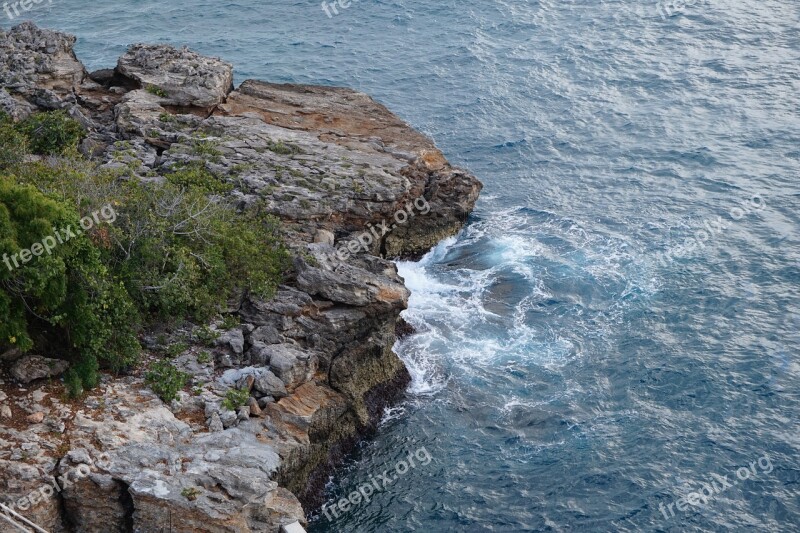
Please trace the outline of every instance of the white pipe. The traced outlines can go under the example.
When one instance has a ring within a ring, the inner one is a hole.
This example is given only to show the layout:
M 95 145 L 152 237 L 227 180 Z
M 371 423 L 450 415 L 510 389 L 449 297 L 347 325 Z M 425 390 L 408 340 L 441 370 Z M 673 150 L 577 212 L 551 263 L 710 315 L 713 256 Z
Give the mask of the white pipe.
M 0 519 L 2 519 L 9 523 L 16 528 L 24 533 L 31 533 L 31 531 L 12 519 L 8 516 L 4 514 L 0 513 Z
M 36 531 L 40 533 L 49 533 L 40 527 L 19 514 L 10 508 L 3 504 L 0 504 L 0 508 L 7 513 L 9 513 L 27 525 L 31 527 Z

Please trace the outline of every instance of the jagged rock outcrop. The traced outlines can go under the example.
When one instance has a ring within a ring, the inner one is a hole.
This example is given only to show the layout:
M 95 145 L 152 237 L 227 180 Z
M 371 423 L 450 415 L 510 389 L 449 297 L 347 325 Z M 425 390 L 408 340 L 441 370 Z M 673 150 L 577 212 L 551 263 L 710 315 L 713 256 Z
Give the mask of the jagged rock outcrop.
M 313 510 L 331 467 L 362 437 L 376 428 L 385 407 L 396 400 L 411 378 L 401 360 L 392 351 L 399 314 L 407 305 L 409 293 L 390 258 L 419 255 L 461 228 L 482 187 L 467 171 L 451 167 L 431 141 L 364 94 L 347 89 L 246 81 L 234 91 L 230 64 L 163 45 L 133 45 L 113 69 L 88 74 L 72 52 L 75 38 L 24 24 L 0 35 L 0 107 L 17 119 L 43 109 L 65 109 L 88 130 L 80 150 L 100 165 L 130 169 L 131 178 L 156 183 L 176 165 L 195 162 L 233 185 L 231 195 L 243 207 L 260 201 L 280 220 L 294 259 L 294 274 L 269 301 L 243 297 L 228 304 L 242 321 L 238 326 L 214 324 L 212 346 L 193 341 L 172 362 L 192 377 L 192 391 L 166 406 L 145 386 L 140 373 L 124 377 L 104 376 L 102 385 L 79 404 L 63 402 L 55 382 L 22 391 L 15 383 L 0 383 L 0 501 L 11 504 L 48 530 L 85 532 L 128 531 L 224 532 L 277 531 L 281 525 L 304 519 L 304 512 Z M 55 476 L 67 477 L 54 494 L 31 504 L 29 495 Z M 232 388 L 250 394 L 242 406 L 227 405 Z M 198 339 L 197 328 L 188 327 L 183 338 Z M 21 354 L 8 354 L 7 365 Z
M 233 87 L 233 66 L 218 59 L 208 58 L 186 49 L 178 49 L 157 45 L 135 44 L 118 61 L 116 72 L 123 77 L 134 81 L 146 90 L 150 88 L 161 100 L 160 105 L 211 109 L 223 102 Z

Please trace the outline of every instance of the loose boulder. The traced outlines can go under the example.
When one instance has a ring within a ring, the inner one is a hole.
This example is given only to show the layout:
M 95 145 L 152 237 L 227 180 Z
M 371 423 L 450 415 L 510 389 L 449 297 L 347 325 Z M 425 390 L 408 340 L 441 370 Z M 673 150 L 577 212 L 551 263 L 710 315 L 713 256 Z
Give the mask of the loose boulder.
M 12 376 L 21 383 L 26 384 L 36 380 L 58 376 L 67 370 L 69 366 L 69 362 L 61 360 L 47 358 L 36 355 L 26 355 L 13 364 L 10 371 Z

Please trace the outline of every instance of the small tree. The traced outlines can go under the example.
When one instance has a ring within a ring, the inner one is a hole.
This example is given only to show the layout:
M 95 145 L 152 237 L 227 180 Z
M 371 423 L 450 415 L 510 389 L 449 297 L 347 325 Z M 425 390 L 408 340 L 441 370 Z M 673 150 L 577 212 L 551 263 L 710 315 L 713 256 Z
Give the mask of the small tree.
M 74 359 L 73 367 L 85 389 L 96 385 L 99 362 L 103 361 L 116 370 L 134 363 L 138 352 L 138 344 L 135 337 L 136 313 L 125 287 L 113 279 L 100 259 L 99 251 L 86 236 L 77 236 L 58 242 L 56 231 L 79 228 L 79 215 L 66 206 L 46 197 L 33 187 L 19 185 L 9 178 L 0 178 L 0 278 L 0 346 L 14 346 L 26 352 L 34 346 L 30 329 L 33 323 L 44 323 L 61 329 L 70 343 L 65 347 Z M 38 248 L 40 252 L 38 258 L 29 252 Z M 46 253 L 41 249 L 46 246 L 50 249 Z
M 63 111 L 35 113 L 19 124 L 19 129 L 28 139 L 31 150 L 35 153 L 45 155 L 53 155 L 62 154 L 77 146 L 78 142 L 84 137 L 85 132 L 82 126 Z

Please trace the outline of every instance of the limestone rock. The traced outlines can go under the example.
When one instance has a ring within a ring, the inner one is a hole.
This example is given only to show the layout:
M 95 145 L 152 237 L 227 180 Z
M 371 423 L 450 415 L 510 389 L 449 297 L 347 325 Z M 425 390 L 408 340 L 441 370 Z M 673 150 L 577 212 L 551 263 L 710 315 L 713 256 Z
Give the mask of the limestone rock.
M 264 344 L 277 344 L 281 342 L 281 339 L 277 329 L 271 326 L 259 326 L 251 333 L 250 338 L 252 343 L 260 342 Z
M 233 69 L 230 64 L 217 59 L 202 56 L 185 48 L 177 49 L 167 45 L 157 45 L 137 44 L 130 47 L 126 53 L 119 59 L 116 69 L 117 73 L 136 82 L 145 88 L 154 87 L 152 91 L 157 94 L 165 105 L 189 107 L 210 108 L 222 103 L 232 87 L 233 79 Z
M 281 344 L 268 346 L 265 350 L 269 353 L 270 369 L 286 386 L 287 390 L 292 390 L 301 384 L 309 381 L 316 371 L 317 367 L 317 360 L 315 355 L 307 352 L 301 351 L 290 345 Z M 268 395 L 279 396 L 271 392 L 267 392 Z
M 23 354 L 19 349 L 15 348 L 11 348 L 0 355 L 0 362 L 11 362 L 15 361 L 20 358 Z
M 410 296 L 390 257 L 421 255 L 440 240 L 458 233 L 482 186 L 472 174 L 451 166 L 431 141 L 365 94 L 347 89 L 246 81 L 231 94 L 232 68 L 225 62 L 167 46 L 133 45 L 112 71 L 87 74 L 73 54 L 74 37 L 24 24 L 0 34 L 0 107 L 20 119 L 33 110 L 64 108 L 89 131 L 80 149 L 104 168 L 125 170 L 126 178 L 157 187 L 169 172 L 183 165 L 199 165 L 233 187 L 227 198 L 241 210 L 257 206 L 278 218 L 286 244 L 294 259 L 294 272 L 268 301 L 241 292 L 228 302 L 228 312 L 237 313 L 244 323 L 219 337 L 212 361 L 200 363 L 194 350 L 178 356 L 173 364 L 194 377 L 194 395 L 183 393 L 174 413 L 136 375 L 106 378 L 77 411 L 33 390 L 15 403 L 27 414 L 47 411 L 46 424 L 6 432 L 0 423 L 0 450 L 16 450 L 20 455 L 8 462 L 0 451 L 0 499 L 19 498 L 81 462 L 93 471 L 52 501 L 31 510 L 30 518 L 51 531 L 160 531 L 168 517 L 184 531 L 237 532 L 273 531 L 299 520 L 319 503 L 320 490 L 335 459 L 378 424 L 384 408 L 397 398 L 411 377 L 392 349 L 398 317 Z M 235 387 L 252 388 L 247 405 L 236 412 L 220 408 L 227 391 Z M 37 456 L 29 466 L 22 463 L 22 443 L 31 450 L 60 450 L 65 441 L 74 449 L 64 457 Z M 379 230 L 385 224 L 392 225 L 399 210 L 407 211 L 408 222 Z M 197 150 L 198 138 L 216 155 Z M 0 416 L 13 417 L 9 405 L 2 405 Z M 102 465 L 95 458 L 102 451 L 110 455 Z M 3 354 L 7 365 L 20 354 Z
M 224 427 L 218 412 L 214 412 L 211 416 L 209 420 L 208 425 L 209 431 L 214 432 L 219 432 L 224 430 Z
M 330 246 L 323 244 L 312 244 L 307 247 L 314 260 L 313 264 L 299 257 L 295 263 L 298 270 L 297 286 L 311 294 L 319 295 L 332 301 L 355 306 L 364 306 L 376 304 L 383 307 L 394 307 L 405 310 L 410 293 L 397 276 L 395 270 L 388 265 L 383 265 L 387 271 L 379 271 L 364 263 L 354 264 L 343 262 L 336 257 L 336 251 Z
M 24 22 L 7 31 L 0 30 L 0 83 L 10 94 L 24 97 L 30 104 L 50 109 L 63 107 L 66 103 L 74 101 L 73 91 L 81 82 L 87 74 L 83 66 L 77 59 L 73 51 L 76 38 L 71 35 L 39 28 L 28 22 Z M 17 106 L 17 113 L 24 115 L 27 109 L 24 103 Z
M 10 370 L 11 375 L 20 382 L 26 384 L 35 380 L 57 376 L 66 371 L 69 366 L 68 361 L 47 358 L 36 355 L 25 355 L 14 363 Z
M 231 349 L 235 355 L 242 355 L 244 351 L 244 337 L 242 331 L 238 329 L 234 329 L 223 333 L 216 341 L 217 345 L 223 347 Z
M 225 409 L 222 409 L 219 414 L 220 419 L 225 429 L 229 428 L 236 425 L 238 417 L 236 412 Z
M 248 398 L 247 405 L 249 409 L 250 416 L 257 417 L 261 415 L 262 411 L 261 407 L 259 405 L 257 400 L 251 396 L 252 397 Z
M 0 88 L 0 110 L 15 120 L 22 120 L 28 117 L 32 112 L 32 106 L 22 99 L 12 97 L 5 89 Z
M 259 341 L 253 341 L 251 348 L 247 352 L 249 364 L 256 366 L 264 366 L 269 365 L 270 351 L 267 344 Z
M 284 382 L 269 370 L 264 369 L 257 374 L 254 386 L 254 390 L 258 392 L 262 396 L 270 396 L 276 398 L 282 398 L 289 395 Z
M 316 232 L 314 239 L 314 243 L 319 243 L 326 244 L 333 247 L 335 237 L 333 233 L 327 230 L 321 229 Z

